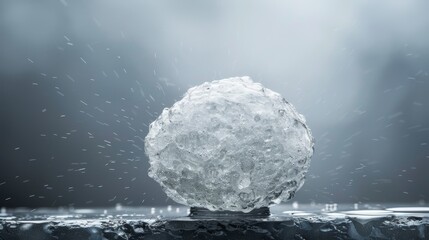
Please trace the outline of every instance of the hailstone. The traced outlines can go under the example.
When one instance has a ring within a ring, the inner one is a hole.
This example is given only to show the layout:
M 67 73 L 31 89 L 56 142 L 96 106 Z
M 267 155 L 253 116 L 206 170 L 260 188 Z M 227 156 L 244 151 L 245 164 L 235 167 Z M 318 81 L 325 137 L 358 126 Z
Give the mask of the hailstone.
M 204 83 L 189 89 L 181 100 L 177 102 L 170 108 L 165 108 L 157 119 L 150 125 L 148 134 L 145 139 L 145 151 L 149 158 L 149 176 L 159 183 L 170 198 L 179 203 L 196 207 L 202 207 L 211 210 L 223 210 L 249 212 L 254 209 L 267 206 L 291 199 L 295 193 L 303 184 L 313 151 L 314 141 L 310 130 L 306 125 L 304 117 L 296 111 L 294 107 L 279 94 L 254 82 L 248 77 L 237 77 Z

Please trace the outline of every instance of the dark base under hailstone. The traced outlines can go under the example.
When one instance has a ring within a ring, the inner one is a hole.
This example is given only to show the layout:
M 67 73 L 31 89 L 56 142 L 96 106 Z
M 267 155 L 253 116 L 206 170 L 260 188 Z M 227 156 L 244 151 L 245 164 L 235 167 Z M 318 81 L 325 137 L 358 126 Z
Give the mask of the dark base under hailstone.
M 259 209 L 254 209 L 251 211 L 247 213 L 236 211 L 226 211 L 228 210 L 220 211 L 211 211 L 205 208 L 195 207 L 191 207 L 189 217 L 195 219 L 230 219 L 253 218 L 265 218 L 270 216 L 270 209 L 267 207 L 257 208 Z
M 60 210 L 44 209 L 32 211 L 19 209 L 11 211 L 3 209 L 0 213 L 0 240 L 29 239 L 53 239 L 82 240 L 127 239 L 131 240 L 142 239 L 310 239 L 429 239 L 429 208 L 425 207 L 413 208 L 390 209 L 379 205 L 367 205 L 363 206 L 353 205 L 309 205 L 299 206 L 281 205 L 270 208 L 272 213 L 268 216 L 268 209 L 263 208 L 247 214 L 232 212 L 220 212 L 216 213 L 194 208 L 190 211 L 184 207 L 143 208 L 89 209 Z

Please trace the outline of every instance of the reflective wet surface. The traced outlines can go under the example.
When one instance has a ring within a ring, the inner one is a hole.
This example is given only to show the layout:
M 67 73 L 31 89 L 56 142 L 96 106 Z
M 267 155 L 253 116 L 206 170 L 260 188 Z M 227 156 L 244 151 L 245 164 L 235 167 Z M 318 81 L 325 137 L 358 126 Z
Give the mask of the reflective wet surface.
M 429 206 L 363 204 L 321 204 L 301 205 L 294 203 L 271 207 L 269 216 L 262 215 L 244 216 L 240 214 L 228 213 L 217 216 L 211 212 L 200 211 L 196 212 L 189 217 L 191 211 L 188 207 L 178 206 L 127 208 L 119 206 L 110 209 L 0 209 L 0 239 L 173 239 L 324 239 L 429 239 Z M 262 213 L 266 213 L 266 209 L 262 209 Z

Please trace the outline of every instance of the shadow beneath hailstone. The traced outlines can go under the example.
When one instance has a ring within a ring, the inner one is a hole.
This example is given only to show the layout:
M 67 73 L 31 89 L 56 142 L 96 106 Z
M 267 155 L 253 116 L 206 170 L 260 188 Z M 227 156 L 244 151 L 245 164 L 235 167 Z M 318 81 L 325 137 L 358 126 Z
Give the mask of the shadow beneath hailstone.
M 229 219 L 254 218 L 266 218 L 270 216 L 270 209 L 267 207 L 258 208 L 246 213 L 238 211 L 211 211 L 205 208 L 195 207 L 191 207 L 189 217 L 197 219 L 205 219 L 209 218 L 222 219 L 220 218 Z

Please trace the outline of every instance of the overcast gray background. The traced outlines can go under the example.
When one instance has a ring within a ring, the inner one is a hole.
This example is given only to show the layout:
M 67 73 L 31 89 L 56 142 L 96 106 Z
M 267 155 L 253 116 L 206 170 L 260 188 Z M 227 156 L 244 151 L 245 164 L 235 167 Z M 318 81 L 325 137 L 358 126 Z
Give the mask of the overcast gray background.
M 429 202 L 429 33 L 428 1 L 343 1 L 339 0 L 323 1 L 125 1 L 100 0 L 96 1 L 57 0 L 41 1 L 0 1 L 0 206 L 102 206 L 120 203 L 126 205 L 163 205 L 172 203 L 156 183 L 147 176 L 148 164 L 142 148 L 148 125 L 164 108 L 173 104 L 190 87 L 210 80 L 246 75 L 280 93 L 304 115 L 316 139 L 316 149 L 305 186 L 296 194 L 295 201 L 324 203 L 345 202 Z

